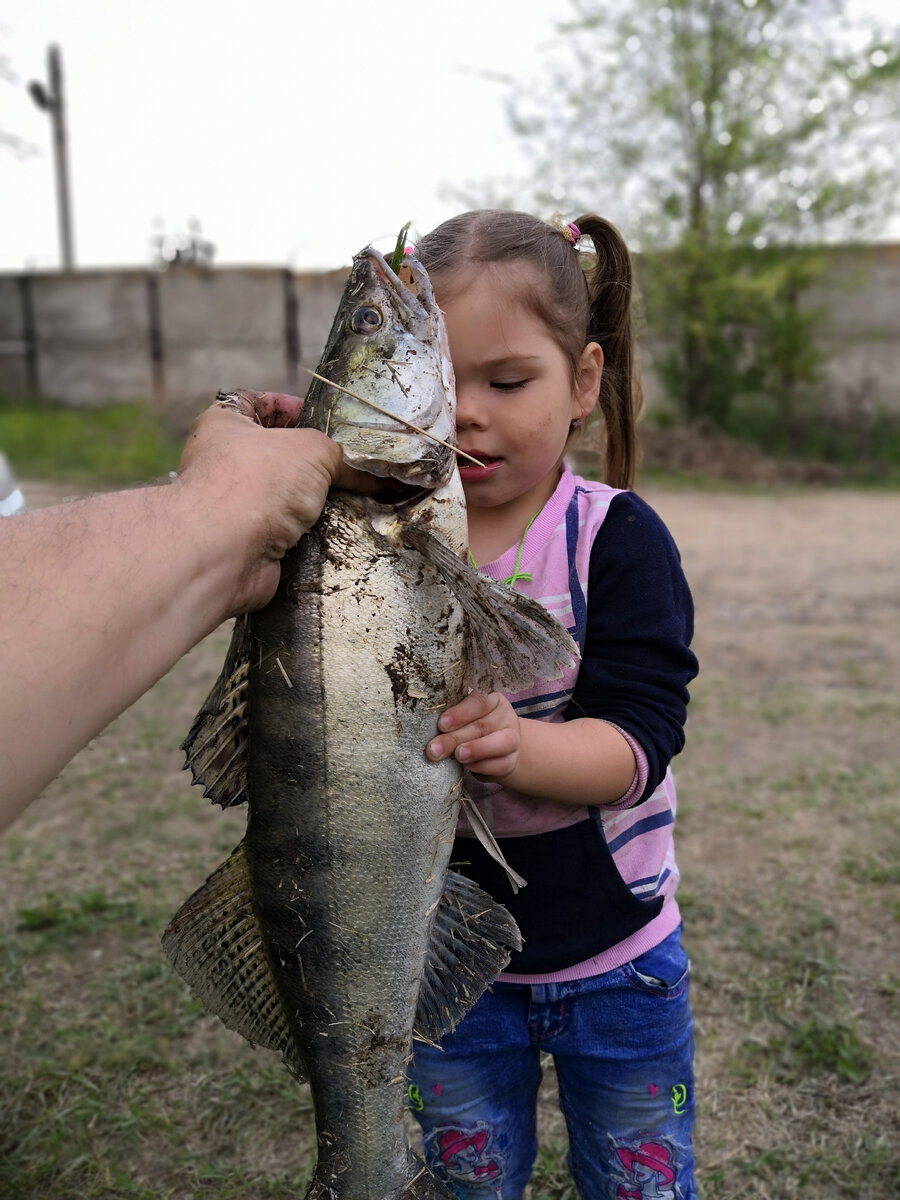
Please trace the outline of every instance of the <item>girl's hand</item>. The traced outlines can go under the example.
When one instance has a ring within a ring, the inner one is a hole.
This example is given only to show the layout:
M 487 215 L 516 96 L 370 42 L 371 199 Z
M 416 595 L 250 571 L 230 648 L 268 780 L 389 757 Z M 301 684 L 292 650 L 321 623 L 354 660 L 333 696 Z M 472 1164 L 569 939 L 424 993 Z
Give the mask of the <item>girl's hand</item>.
M 458 704 L 446 710 L 438 720 L 439 737 L 429 742 L 425 755 L 434 762 L 453 756 L 481 779 L 497 782 L 509 777 L 517 769 L 521 745 L 520 721 L 508 700 L 500 693 L 485 694 L 473 692 Z

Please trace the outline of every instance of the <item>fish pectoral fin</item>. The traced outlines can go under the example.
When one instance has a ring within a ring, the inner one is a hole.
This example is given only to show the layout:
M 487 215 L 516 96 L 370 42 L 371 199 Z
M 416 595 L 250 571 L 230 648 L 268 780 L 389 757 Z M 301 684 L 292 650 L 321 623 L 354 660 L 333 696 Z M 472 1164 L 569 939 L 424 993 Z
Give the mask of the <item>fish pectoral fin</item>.
M 236 1031 L 253 1044 L 279 1052 L 293 1072 L 303 1078 L 302 1065 L 283 1010 L 252 899 L 252 887 L 242 842 L 234 852 L 181 907 L 163 934 L 162 944 L 175 970 L 202 1003 L 230 1029 Z
M 188 735 L 181 747 L 186 753 L 185 767 L 191 769 L 193 782 L 203 784 L 204 796 L 226 808 L 248 800 L 248 728 L 246 712 L 248 687 L 250 634 L 249 617 L 245 615 L 237 619 L 221 674 L 198 712 Z
M 517 691 L 533 685 L 535 680 L 554 680 L 580 660 L 578 648 L 564 627 L 537 602 L 503 584 L 476 573 L 448 547 L 423 529 L 410 524 L 402 526 L 402 539 L 417 549 L 433 565 L 456 596 L 466 615 L 467 686 L 478 691 Z
M 509 912 L 473 882 L 456 872 L 450 871 L 433 919 L 431 945 L 427 955 L 414 1026 L 414 1037 L 429 1042 L 436 1042 L 455 1026 L 508 963 L 512 949 L 521 949 L 522 941 L 518 927 Z

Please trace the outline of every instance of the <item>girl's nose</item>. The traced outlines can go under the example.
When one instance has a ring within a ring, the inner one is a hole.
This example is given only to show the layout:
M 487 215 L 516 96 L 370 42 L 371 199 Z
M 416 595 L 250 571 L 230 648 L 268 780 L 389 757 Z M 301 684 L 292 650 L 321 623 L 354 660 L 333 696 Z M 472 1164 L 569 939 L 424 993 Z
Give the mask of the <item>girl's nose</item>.
M 486 413 L 484 405 L 480 402 L 474 388 L 464 386 L 457 389 L 457 399 L 456 420 L 457 428 L 483 428 L 486 423 Z

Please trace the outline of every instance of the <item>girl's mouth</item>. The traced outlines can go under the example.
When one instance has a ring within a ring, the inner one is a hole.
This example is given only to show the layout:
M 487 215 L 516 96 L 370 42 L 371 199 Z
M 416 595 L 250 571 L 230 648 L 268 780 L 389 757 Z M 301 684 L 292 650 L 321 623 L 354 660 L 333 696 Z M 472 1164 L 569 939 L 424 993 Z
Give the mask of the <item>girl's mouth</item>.
M 502 464 L 502 459 L 481 454 L 473 451 L 473 456 L 479 459 L 484 465 L 477 466 L 465 460 L 459 460 L 458 464 L 460 480 L 471 483 L 484 480 L 490 477 Z

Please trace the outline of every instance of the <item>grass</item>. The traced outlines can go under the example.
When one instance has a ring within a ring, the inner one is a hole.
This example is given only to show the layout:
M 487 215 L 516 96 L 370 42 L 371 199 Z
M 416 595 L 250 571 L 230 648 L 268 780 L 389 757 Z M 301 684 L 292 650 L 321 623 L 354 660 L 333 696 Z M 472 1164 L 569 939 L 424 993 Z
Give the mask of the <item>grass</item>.
M 643 453 L 639 469 L 640 480 L 671 490 L 719 491 L 727 494 L 780 493 L 792 495 L 812 484 L 845 490 L 895 490 L 900 483 L 900 416 L 888 413 L 860 413 L 841 421 L 822 413 L 820 402 L 812 400 L 801 412 L 788 413 L 773 398 L 753 396 L 736 406 L 729 419 L 721 425 L 702 419 L 686 425 L 678 420 L 670 408 L 658 404 L 646 412 L 639 429 Z M 598 434 L 589 434 L 584 447 L 597 447 Z M 596 470 L 596 457 L 590 469 Z
M 75 896 L 63 897 L 54 892 L 49 892 L 33 907 L 23 907 L 18 910 L 19 928 L 30 932 L 52 930 L 65 939 L 77 934 L 95 929 L 104 921 L 114 920 L 120 912 L 134 910 L 134 901 L 130 898 L 118 901 L 101 891 L 89 891 Z
M 184 438 L 174 438 L 167 430 L 164 422 L 146 403 L 120 404 L 96 408 L 70 409 L 45 402 L 15 403 L 0 398 L 0 447 L 17 476 L 93 485 L 141 482 L 162 477 L 178 467 Z
M 554 1140 L 539 1147 L 531 1183 L 531 1200 L 578 1200 L 578 1195 L 566 1164 L 567 1142 L 559 1140 Z
M 189 997 L 159 952 L 158 935 L 167 915 L 131 896 L 90 892 L 50 892 L 36 906 L 19 909 L 20 920 L 3 938 L 1 961 L 6 981 L 25 988 L 21 1003 L 7 1009 L 0 1023 L 5 1049 L 3 1072 L 3 1122 L 0 1128 L 0 1193 L 5 1197 L 73 1197 L 293 1196 L 302 1191 L 311 1167 L 308 1136 L 295 1134 L 298 1122 L 310 1127 L 311 1104 L 307 1090 L 296 1085 L 274 1058 L 257 1055 L 245 1044 L 235 1047 Z

